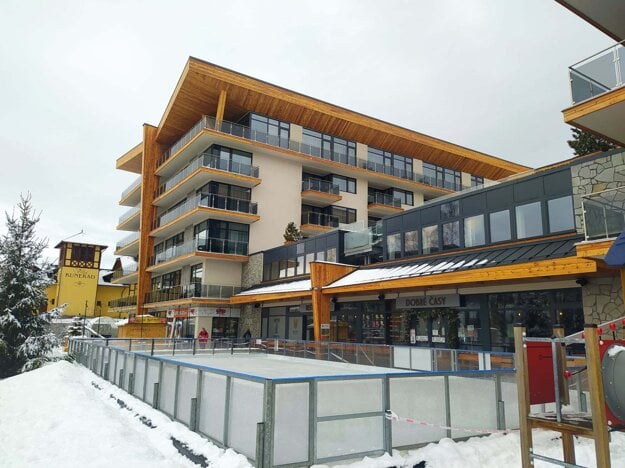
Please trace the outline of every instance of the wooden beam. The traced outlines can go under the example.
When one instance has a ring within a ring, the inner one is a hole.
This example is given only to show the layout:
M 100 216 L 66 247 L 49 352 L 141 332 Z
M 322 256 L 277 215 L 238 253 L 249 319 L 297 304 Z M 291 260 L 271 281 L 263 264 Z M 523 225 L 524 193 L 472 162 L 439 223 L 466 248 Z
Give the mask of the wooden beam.
M 573 277 L 586 273 L 595 273 L 597 269 L 596 261 L 575 257 L 566 257 L 561 259 L 546 260 L 486 268 L 480 268 L 455 272 L 405 278 L 330 288 L 323 289 L 323 293 L 328 295 L 370 292 L 399 291 L 425 287 L 483 283 L 506 281 L 516 281 L 525 279 L 564 276 Z
M 608 240 L 593 242 L 586 242 L 576 245 L 576 253 L 578 257 L 587 258 L 597 258 L 601 259 L 605 257 L 606 253 L 613 244 L 614 241 L 612 239 Z
M 302 291 L 296 291 L 279 293 L 257 294 L 253 294 L 237 296 L 232 296 L 230 299 L 230 304 L 246 304 L 264 302 L 273 302 L 297 299 L 310 299 L 312 294 L 310 290 L 306 290 Z
M 564 121 L 571 125 L 577 126 L 575 121 L 595 112 L 600 111 L 618 103 L 625 101 L 625 88 L 621 87 L 602 94 L 592 99 L 587 100 L 579 104 L 575 105 L 563 110 Z
M 533 464 L 530 456 L 530 452 L 533 447 L 531 424 L 528 419 L 530 410 L 530 400 L 526 349 L 523 341 L 525 333 L 525 327 L 515 324 L 514 331 L 516 378 L 518 401 L 519 420 L 521 449 L 522 468 L 531 468 Z
M 222 89 L 220 92 L 218 102 L 217 108 L 216 115 L 215 117 L 217 122 L 219 122 L 223 121 L 225 109 L 226 99 L 227 94 L 225 90 Z

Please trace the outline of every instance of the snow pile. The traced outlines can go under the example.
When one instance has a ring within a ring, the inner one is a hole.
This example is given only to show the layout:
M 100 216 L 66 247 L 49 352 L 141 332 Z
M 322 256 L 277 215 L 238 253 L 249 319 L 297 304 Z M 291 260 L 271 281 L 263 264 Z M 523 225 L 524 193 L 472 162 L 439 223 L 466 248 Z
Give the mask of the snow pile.
M 40 467 L 61 466 L 65 468 L 125 466 L 142 467 L 191 467 L 197 465 L 181 455 L 172 443 L 172 437 L 185 444 L 197 455 L 205 457 L 206 462 L 217 468 L 242 468 L 251 466 L 245 457 L 230 450 L 223 450 L 157 411 L 95 375 L 81 366 L 63 360 L 39 369 L 0 381 L 0 466 L 5 467 Z

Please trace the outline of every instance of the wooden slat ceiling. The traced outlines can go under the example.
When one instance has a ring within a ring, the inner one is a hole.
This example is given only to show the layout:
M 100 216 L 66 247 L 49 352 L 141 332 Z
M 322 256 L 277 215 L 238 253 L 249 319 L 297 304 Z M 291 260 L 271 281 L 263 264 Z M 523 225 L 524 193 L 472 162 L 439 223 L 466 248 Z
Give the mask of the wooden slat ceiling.
M 524 166 L 466 148 L 336 106 L 235 72 L 195 58 L 190 57 L 160 122 L 157 137 L 158 142 L 170 146 L 186 132 L 204 115 L 215 115 L 220 91 L 224 89 L 227 93 L 224 120 L 236 121 L 248 112 L 254 112 L 385 150 L 492 179 L 498 179 L 529 169 Z

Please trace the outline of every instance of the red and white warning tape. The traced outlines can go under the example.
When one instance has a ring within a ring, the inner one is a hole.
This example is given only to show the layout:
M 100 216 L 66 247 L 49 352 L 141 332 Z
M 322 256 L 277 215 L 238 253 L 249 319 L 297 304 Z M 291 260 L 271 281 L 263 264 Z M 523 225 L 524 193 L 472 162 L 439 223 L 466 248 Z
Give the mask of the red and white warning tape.
M 478 433 L 482 434 L 489 433 L 508 433 L 518 431 L 518 429 L 503 430 L 495 429 L 482 429 L 464 428 L 454 427 L 420 421 L 410 418 L 405 418 L 399 416 L 391 410 L 387 410 L 385 413 L 385 418 L 392 421 L 408 423 L 414 424 L 427 427 L 431 427 L 449 430 L 462 431 L 472 433 Z

